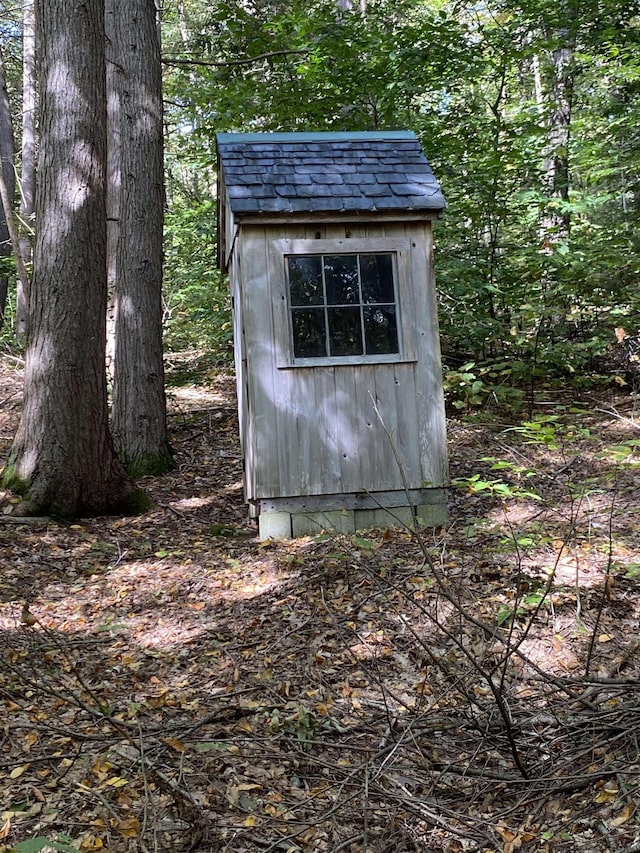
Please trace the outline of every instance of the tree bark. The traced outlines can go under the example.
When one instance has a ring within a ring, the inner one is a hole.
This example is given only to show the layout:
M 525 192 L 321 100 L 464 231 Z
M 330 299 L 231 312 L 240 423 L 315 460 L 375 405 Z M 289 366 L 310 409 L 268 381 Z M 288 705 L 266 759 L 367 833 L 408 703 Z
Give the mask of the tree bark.
M 24 496 L 16 512 L 26 515 L 49 514 L 70 517 L 134 510 L 139 493 L 116 457 L 109 431 L 105 364 L 106 269 L 106 217 L 105 213 L 106 121 L 104 0 L 37 0 L 36 25 L 40 45 L 39 60 L 40 99 L 39 108 L 40 146 L 36 195 L 36 234 L 23 414 L 3 477 L 6 485 Z
M 9 229 L 10 219 L 13 215 L 13 205 L 16 183 L 15 174 L 13 128 L 3 58 L 0 53 L 0 161 L 2 165 L 2 176 L 4 185 L 3 202 L 0 208 L 0 258 L 9 258 L 12 254 L 12 248 Z M 0 328 L 3 328 L 8 290 L 8 275 L 6 271 L 0 272 Z
M 545 214 L 543 225 L 546 239 L 551 243 L 562 242 L 568 240 L 570 227 L 570 215 L 568 207 L 571 180 L 570 171 L 570 141 L 573 98 L 573 58 L 575 49 L 577 24 L 568 5 L 560 7 L 564 25 L 546 33 L 551 46 L 548 52 L 547 75 L 547 142 L 544 154 L 543 183 L 547 195 L 552 201 Z
M 171 467 L 172 458 L 167 435 L 162 339 L 162 259 L 164 196 L 162 85 L 160 49 L 154 0 L 114 0 L 117 61 L 119 71 L 120 188 L 115 295 L 115 337 L 112 427 L 118 454 L 134 476 L 162 472 Z
M 122 69 L 118 56 L 115 0 L 105 0 L 106 63 L 107 107 L 107 194 L 106 201 L 107 223 L 107 285 L 108 291 L 107 314 L 107 339 L 106 350 L 108 375 L 112 382 L 115 351 L 115 293 L 117 277 L 117 257 L 120 222 L 120 202 L 121 190 L 120 167 L 120 97 Z
M 20 253 L 23 264 L 27 266 L 32 262 L 32 236 L 28 229 L 33 227 L 35 214 L 36 154 L 36 69 L 35 20 L 34 0 L 24 0 L 23 17 L 23 88 L 21 163 L 21 195 L 20 214 L 23 224 L 23 231 L 20 241 Z M 17 278 L 16 317 L 16 337 L 21 343 L 26 339 L 29 307 L 29 294 L 22 277 Z

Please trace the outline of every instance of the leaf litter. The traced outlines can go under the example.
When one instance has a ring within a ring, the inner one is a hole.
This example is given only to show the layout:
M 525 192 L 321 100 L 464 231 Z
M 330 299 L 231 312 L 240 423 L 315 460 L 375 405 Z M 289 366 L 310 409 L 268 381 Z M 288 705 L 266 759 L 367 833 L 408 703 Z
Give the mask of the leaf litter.
M 169 475 L 142 481 L 155 506 L 142 517 L 82 520 L 73 524 L 0 524 L 0 733 L 0 851 L 59 850 L 338 853 L 436 851 L 486 853 L 640 850 L 638 815 L 640 705 L 638 624 L 637 429 L 630 398 L 619 397 L 615 409 L 591 399 L 572 413 L 573 400 L 554 401 L 553 436 L 535 442 L 535 428 L 469 420 L 449 422 L 452 471 L 449 524 L 438 531 L 379 530 L 259 544 L 243 504 L 232 375 L 212 372 L 202 384 L 171 389 L 171 430 L 177 465 Z M 19 412 L 20 373 L 5 360 L 0 383 L 0 440 L 6 457 Z

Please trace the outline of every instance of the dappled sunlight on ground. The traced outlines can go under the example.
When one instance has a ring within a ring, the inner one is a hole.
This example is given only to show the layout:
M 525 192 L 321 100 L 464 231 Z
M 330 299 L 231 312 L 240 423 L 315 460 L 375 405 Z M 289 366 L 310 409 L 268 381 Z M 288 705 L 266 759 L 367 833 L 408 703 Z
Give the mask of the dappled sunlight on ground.
M 262 853 L 266 850 L 363 853 L 365 836 L 380 851 L 506 852 L 505 838 L 520 838 L 521 853 L 603 853 L 631 849 L 640 836 L 632 799 L 640 772 L 635 735 L 640 719 L 638 470 L 609 450 L 635 434 L 615 416 L 593 411 L 584 419 L 588 437 L 574 430 L 559 451 L 532 444 L 503 425 L 450 422 L 452 473 L 460 479 L 500 480 L 513 494 L 459 487 L 450 492 L 450 522 L 445 530 L 411 532 L 379 530 L 260 543 L 243 504 L 232 377 L 223 375 L 169 390 L 176 471 L 142 482 L 156 504 L 143 517 L 82 520 L 74 524 L 0 523 L 0 701 L 4 736 L 0 780 L 8 811 L 0 846 L 39 836 L 68 835 L 82 852 L 192 849 L 202 853 Z M 6 452 L 16 412 L 0 406 L 0 440 Z M 497 457 L 534 473 L 526 478 L 508 468 L 491 470 Z M 539 501 L 517 492 L 519 487 L 538 491 Z
M 132 643 L 142 646 L 168 650 L 217 629 L 220 611 L 277 590 L 289 579 L 289 573 L 281 570 L 274 560 L 252 558 L 219 560 L 208 564 L 197 561 L 179 562 L 159 552 L 156 560 L 127 562 L 126 558 L 100 575 L 91 575 L 68 587 L 57 584 L 42 588 L 39 598 L 47 604 L 31 604 L 31 610 L 44 626 L 64 632 L 107 633 L 114 629 L 127 635 Z

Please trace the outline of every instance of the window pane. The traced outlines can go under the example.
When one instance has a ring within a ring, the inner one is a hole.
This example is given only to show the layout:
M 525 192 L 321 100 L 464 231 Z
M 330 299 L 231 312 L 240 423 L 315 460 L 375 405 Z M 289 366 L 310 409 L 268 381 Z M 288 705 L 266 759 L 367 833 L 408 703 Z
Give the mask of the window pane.
M 341 255 L 339 256 L 325 256 L 324 261 L 326 288 L 327 292 L 327 305 L 338 305 L 359 304 L 360 298 L 358 280 L 358 267 L 356 255 Z
M 386 354 L 399 352 L 395 305 L 369 306 L 363 309 L 366 347 L 367 354 Z
M 291 305 L 298 306 L 323 304 L 322 271 L 322 261 L 321 256 L 297 256 L 288 258 L 289 282 Z
M 294 344 L 294 356 L 299 358 L 316 357 L 323 357 L 327 356 L 326 347 L 326 336 L 324 316 L 324 308 L 318 309 L 293 309 L 292 314 L 292 320 Z
M 364 303 L 391 303 L 395 302 L 394 290 L 392 257 L 389 253 L 381 255 L 360 255 L 362 291 Z
M 329 308 L 328 313 L 330 348 L 330 355 L 334 356 L 359 355 L 363 353 L 361 322 L 359 308 Z

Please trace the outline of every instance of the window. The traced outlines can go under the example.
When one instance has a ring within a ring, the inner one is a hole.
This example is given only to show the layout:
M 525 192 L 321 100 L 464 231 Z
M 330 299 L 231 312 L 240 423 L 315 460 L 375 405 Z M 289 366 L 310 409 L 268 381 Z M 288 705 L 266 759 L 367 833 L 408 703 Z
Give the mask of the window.
M 399 345 L 394 252 L 381 253 L 343 254 L 314 254 L 287 256 L 288 292 L 294 357 L 298 359 L 311 358 L 357 356 L 381 356 L 399 354 Z

